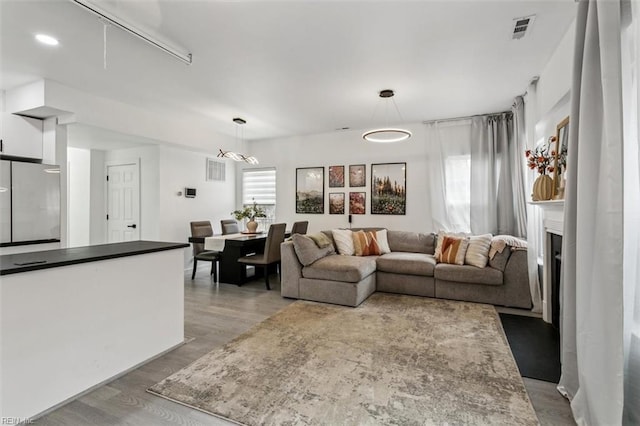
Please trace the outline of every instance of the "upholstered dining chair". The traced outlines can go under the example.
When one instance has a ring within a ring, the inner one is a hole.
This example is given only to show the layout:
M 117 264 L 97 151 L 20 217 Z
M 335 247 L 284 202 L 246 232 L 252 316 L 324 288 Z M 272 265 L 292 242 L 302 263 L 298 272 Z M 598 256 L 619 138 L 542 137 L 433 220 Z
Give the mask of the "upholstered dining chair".
M 222 234 L 224 235 L 236 233 L 239 233 L 240 231 L 239 225 L 237 221 L 232 219 L 227 219 L 225 220 L 221 220 L 221 224 Z
M 299 221 L 293 223 L 291 231 L 291 235 L 296 234 L 306 234 L 307 232 L 309 222 L 307 221 Z
M 217 264 L 220 259 L 220 252 L 216 251 L 205 251 L 204 247 L 204 243 L 199 243 L 193 242 L 193 258 L 192 281 L 195 277 L 198 260 L 212 262 L 211 269 L 211 276 L 212 274 L 215 282 L 217 282 Z M 190 224 L 192 238 L 193 237 L 201 238 L 213 236 L 213 230 L 210 221 L 192 221 Z
M 265 283 L 267 290 L 270 290 L 269 278 L 269 274 L 268 270 L 270 265 L 277 264 L 279 265 L 281 258 L 280 245 L 284 240 L 286 223 L 279 223 L 277 224 L 272 224 L 269 228 L 263 253 L 239 258 L 237 261 L 247 265 L 252 265 L 256 267 L 260 267 L 264 269 Z

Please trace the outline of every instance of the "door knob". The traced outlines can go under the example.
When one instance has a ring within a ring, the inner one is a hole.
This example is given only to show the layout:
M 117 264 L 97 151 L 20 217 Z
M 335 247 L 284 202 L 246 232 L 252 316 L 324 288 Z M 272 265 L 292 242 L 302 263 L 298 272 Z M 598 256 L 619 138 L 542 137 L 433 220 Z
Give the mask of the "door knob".
M 128 228 L 134 228 L 134 229 L 138 226 L 135 224 L 131 224 L 133 225 L 127 225 Z

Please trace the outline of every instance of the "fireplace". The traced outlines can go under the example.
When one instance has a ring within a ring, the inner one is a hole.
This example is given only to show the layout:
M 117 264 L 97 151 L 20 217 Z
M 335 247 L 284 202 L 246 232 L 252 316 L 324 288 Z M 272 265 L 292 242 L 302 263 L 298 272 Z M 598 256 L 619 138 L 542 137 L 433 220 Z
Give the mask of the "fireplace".
M 564 200 L 552 200 L 550 201 L 530 202 L 542 210 L 543 216 L 544 237 L 543 250 L 542 299 L 542 307 L 543 319 L 547 322 L 552 323 L 555 327 L 559 327 L 560 305 L 560 276 L 562 256 L 562 242 L 564 211 Z
M 550 298 L 551 306 L 551 324 L 557 329 L 559 328 L 560 308 L 560 280 L 562 256 L 562 236 L 560 235 L 550 233 L 548 236 L 551 240 L 549 255 L 544 260 L 550 262 L 551 273 L 550 276 L 551 280 L 550 284 L 551 292 Z

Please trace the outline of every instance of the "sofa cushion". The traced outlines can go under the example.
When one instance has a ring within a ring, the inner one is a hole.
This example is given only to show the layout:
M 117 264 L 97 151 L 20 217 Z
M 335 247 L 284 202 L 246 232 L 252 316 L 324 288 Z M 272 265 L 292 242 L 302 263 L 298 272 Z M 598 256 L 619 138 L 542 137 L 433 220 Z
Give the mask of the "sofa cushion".
M 511 255 L 511 248 L 506 248 L 501 252 L 496 252 L 493 257 L 490 258 L 488 263 L 491 267 L 499 270 L 504 272 L 507 263 Z
M 325 247 L 321 248 L 310 238 L 308 236 L 300 234 L 293 234 L 292 239 L 295 252 L 301 264 L 307 266 L 328 255 L 335 253 L 333 246 L 331 244 Z
M 397 252 L 392 252 L 376 258 L 377 271 L 410 275 L 427 276 L 433 276 L 436 263 L 435 259 L 432 255 L 421 253 Z
M 388 230 L 387 235 L 389 246 L 392 252 L 396 251 L 431 254 L 434 254 L 435 238 L 433 234 L 401 231 L 396 231 Z
M 332 232 L 333 240 L 339 254 L 344 255 L 352 256 L 355 250 L 353 242 L 352 234 L 352 230 L 334 229 Z
M 364 257 L 334 255 L 330 255 L 318 260 L 309 266 L 303 267 L 302 274 L 304 278 L 328 280 L 333 281 L 353 282 L 354 283 L 358 282 L 375 272 L 376 268 L 376 257 L 372 256 Z
M 473 284 L 502 285 L 503 283 L 503 273 L 497 269 L 489 268 L 479 268 L 468 265 L 455 265 L 440 263 L 435 267 L 434 274 L 436 280 L 440 280 Z

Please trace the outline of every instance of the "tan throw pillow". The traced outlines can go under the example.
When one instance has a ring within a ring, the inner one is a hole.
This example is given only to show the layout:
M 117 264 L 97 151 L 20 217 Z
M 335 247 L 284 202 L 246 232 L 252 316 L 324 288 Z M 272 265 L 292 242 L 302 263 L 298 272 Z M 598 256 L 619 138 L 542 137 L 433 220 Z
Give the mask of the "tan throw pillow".
M 376 239 L 380 250 L 380 254 L 384 254 L 392 252 L 389 246 L 387 235 L 387 229 L 382 229 L 384 230 L 380 230 L 376 231 Z
M 361 231 L 354 232 L 352 233 L 355 252 L 355 256 L 361 256 L 380 255 L 381 253 L 376 238 L 376 231 L 370 231 L 366 232 L 361 230 Z
M 486 234 L 482 235 L 469 237 L 469 244 L 465 256 L 465 264 L 475 266 L 481 268 L 485 268 L 489 260 L 489 254 L 492 238 L 492 234 Z
M 441 251 L 439 258 L 437 258 L 438 262 L 452 264 L 463 265 L 469 242 L 468 238 L 464 238 L 444 236 L 442 240 Z
M 332 233 L 335 244 L 338 250 L 339 254 L 344 255 L 354 255 L 354 246 L 353 242 L 352 231 L 350 230 L 334 229 Z
M 332 243 L 328 236 L 323 233 L 324 232 L 320 232 L 318 233 L 310 234 L 306 235 L 313 240 L 319 248 L 324 248 L 329 246 L 333 244 Z

